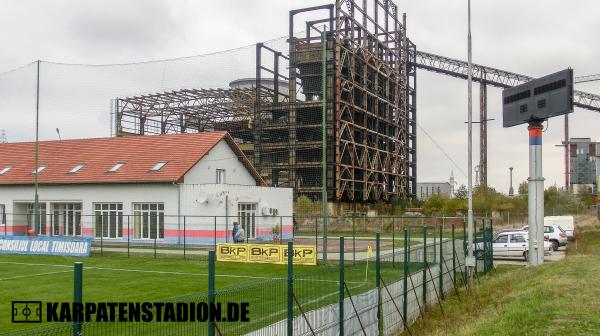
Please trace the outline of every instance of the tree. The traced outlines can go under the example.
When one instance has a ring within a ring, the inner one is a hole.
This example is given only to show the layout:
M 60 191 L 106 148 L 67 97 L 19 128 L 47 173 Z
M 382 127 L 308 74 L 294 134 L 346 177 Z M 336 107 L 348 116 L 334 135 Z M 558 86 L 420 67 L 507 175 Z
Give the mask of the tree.
M 461 184 L 455 192 L 454 194 L 455 198 L 460 199 L 467 199 L 468 193 L 467 187 L 463 184 Z
M 528 182 L 526 181 L 524 181 L 520 183 L 518 187 L 518 193 L 521 195 L 527 195 L 528 193 Z

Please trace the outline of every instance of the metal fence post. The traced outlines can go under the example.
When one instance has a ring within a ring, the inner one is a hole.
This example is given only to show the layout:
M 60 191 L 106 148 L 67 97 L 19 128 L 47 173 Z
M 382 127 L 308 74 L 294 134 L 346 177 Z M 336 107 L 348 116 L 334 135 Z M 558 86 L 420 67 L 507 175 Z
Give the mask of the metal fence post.
M 208 257 L 209 258 L 208 263 L 208 291 L 209 307 L 209 311 L 212 311 L 213 307 L 215 304 L 215 251 L 210 249 Z M 209 318 L 208 331 L 208 336 L 215 336 L 215 324 L 213 318 Z
M 186 259 L 186 235 L 187 237 L 186 228 L 186 216 L 183 216 L 183 251 L 184 259 Z
M 293 242 L 288 242 L 287 249 L 288 253 L 287 258 L 287 304 L 287 336 L 293 336 L 293 275 Z
M 73 300 L 74 304 L 82 305 L 82 281 L 83 273 L 82 275 L 83 268 L 83 264 L 80 262 L 74 262 L 74 296 Z M 73 318 L 73 336 L 79 336 L 81 333 L 81 325 L 82 321 L 77 318 L 77 313 Z
M 317 256 L 318 254 L 318 219 L 315 215 L 314 221 L 315 231 L 315 245 L 317 249 Z
M 353 247 L 352 246 L 353 252 L 353 265 L 355 265 L 356 261 L 356 250 L 355 245 L 356 239 L 355 241 L 356 235 L 356 221 L 355 214 L 353 214 L 353 232 L 352 236 L 353 242 L 352 241 Z
M 443 278 L 443 224 L 441 224 L 439 230 L 439 261 L 440 269 L 439 282 L 439 286 L 441 294 L 441 298 L 444 299 Z
M 156 260 L 157 256 L 157 238 L 158 232 L 155 233 L 154 242 L 154 257 Z
M 280 225 L 279 232 L 279 244 L 281 244 L 283 240 L 282 241 L 283 233 L 283 221 L 282 216 L 280 216 L 279 227 Z M 293 218 L 292 220 L 292 237 L 293 239 L 294 231 Z
M 437 250 L 436 252 L 437 246 L 437 238 L 436 234 L 437 222 L 437 217 L 436 220 L 435 219 L 434 221 L 432 217 L 433 230 L 432 234 L 433 236 L 433 263 L 436 263 L 437 255 Z
M 408 304 L 408 300 L 407 296 L 408 292 L 408 284 L 409 260 L 409 242 L 408 229 L 404 228 L 404 251 L 403 278 L 403 315 L 405 319 L 408 319 L 407 314 Z
M 130 218 L 128 214 L 127 216 L 127 251 L 128 259 L 130 256 Z
M 100 223 L 101 221 L 101 237 L 100 235 L 101 241 L 101 255 L 103 255 L 103 245 L 104 227 L 104 216 L 99 217 L 101 218 Z
M 376 234 L 376 285 L 378 297 L 377 317 L 378 321 L 378 327 L 379 335 L 383 335 L 383 323 L 382 308 L 381 285 L 381 271 L 380 248 L 380 234 L 378 231 Z
M 455 225 L 453 222 L 452 227 L 452 255 L 453 277 L 453 281 L 456 286 L 456 260 L 455 255 L 456 257 L 455 242 Z
M 393 217 L 392 220 L 392 266 L 394 269 L 395 265 L 395 217 Z
M 217 242 L 217 218 L 218 217 L 214 216 L 214 247 L 216 250 Z
M 428 266 L 427 261 L 427 227 L 423 225 L 423 262 L 424 264 L 422 282 L 422 288 L 423 306 L 425 306 L 426 308 L 427 302 L 427 270 Z
M 340 249 L 339 272 L 339 335 L 344 336 L 344 298 L 345 300 L 344 291 L 344 281 L 345 283 L 344 274 L 344 256 L 345 252 L 344 245 L 344 237 L 341 235 L 339 245 L 340 243 Z

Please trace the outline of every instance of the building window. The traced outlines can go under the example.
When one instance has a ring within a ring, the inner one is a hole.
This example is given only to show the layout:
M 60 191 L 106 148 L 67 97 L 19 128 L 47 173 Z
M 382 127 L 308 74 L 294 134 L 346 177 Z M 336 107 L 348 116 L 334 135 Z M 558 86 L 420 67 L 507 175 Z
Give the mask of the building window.
M 82 203 L 51 203 L 52 211 L 52 235 L 77 236 L 81 236 L 81 213 Z
M 85 164 L 78 164 L 72 168 L 68 173 L 71 174 L 73 174 L 77 172 L 85 166 Z
M 164 203 L 133 203 L 134 227 L 134 238 L 139 239 L 164 239 Z
M 107 171 L 113 173 L 118 171 L 122 166 L 124 166 L 125 163 L 117 163 Z
M 0 204 L 0 224 L 5 225 L 6 225 L 6 217 L 5 206 L 4 204 Z
M 152 172 L 156 172 L 161 170 L 167 163 L 166 161 L 160 161 L 162 162 L 158 162 L 154 167 L 149 170 Z
M 238 221 L 241 226 L 244 230 L 247 238 L 250 239 L 254 239 L 256 236 L 256 221 L 255 221 L 257 205 L 256 203 L 238 203 Z
M 9 171 L 12 167 L 11 166 L 7 166 L 5 167 L 1 170 L 0 171 L 0 175 L 3 175 Z
M 226 182 L 226 177 L 225 173 L 226 173 L 225 169 L 216 169 L 216 183 L 219 184 L 225 184 Z
M 123 208 L 122 203 L 94 203 L 95 219 L 95 237 L 100 238 L 100 237 L 107 238 L 122 238 L 123 234 Z
M 27 203 L 27 228 L 34 230 L 35 235 L 47 235 L 47 224 L 46 207 L 46 203 L 40 201 L 39 206 L 39 222 L 36 223 L 35 218 L 34 203 Z

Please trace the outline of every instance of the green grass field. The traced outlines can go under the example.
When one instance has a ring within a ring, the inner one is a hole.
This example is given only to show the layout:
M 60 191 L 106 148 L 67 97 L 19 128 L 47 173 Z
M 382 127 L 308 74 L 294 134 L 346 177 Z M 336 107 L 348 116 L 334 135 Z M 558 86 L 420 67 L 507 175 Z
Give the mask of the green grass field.
M 501 265 L 475 283 L 475 296 L 467 301 L 465 292 L 461 290 L 462 301 L 455 295 L 444 302 L 445 316 L 441 316 L 439 309 L 433 309 L 425 315 L 425 323 L 418 322 L 412 328 L 412 335 L 533 335 L 600 335 L 600 257 L 600 222 L 594 217 L 587 215 L 577 217 L 577 241 L 568 243 L 565 260 L 556 262 L 547 262 L 540 266 L 532 267 Z
M 11 323 L 11 300 L 32 300 L 46 302 L 70 302 L 73 296 L 73 262 L 80 261 L 84 263 L 83 288 L 83 302 L 92 302 L 205 301 L 208 281 L 208 262 L 196 256 L 185 260 L 181 258 L 163 258 L 155 259 L 150 256 L 126 258 L 121 255 L 104 254 L 85 258 L 7 255 L 0 256 L 0 333 L 32 326 Z M 251 323 L 243 324 L 223 324 L 221 328 L 242 332 L 258 328 L 286 318 L 286 265 L 252 264 L 216 262 L 216 274 L 217 302 L 249 302 Z M 294 272 L 297 276 L 294 289 L 302 308 L 306 311 L 338 301 L 338 265 L 333 261 L 329 266 L 294 266 Z M 346 282 L 353 295 L 375 287 L 375 267 L 372 261 L 368 268 L 364 262 L 357 262 L 357 266 L 345 266 Z M 403 277 L 401 263 L 382 262 L 382 275 L 388 284 Z M 411 265 L 411 270 L 417 269 L 420 265 Z

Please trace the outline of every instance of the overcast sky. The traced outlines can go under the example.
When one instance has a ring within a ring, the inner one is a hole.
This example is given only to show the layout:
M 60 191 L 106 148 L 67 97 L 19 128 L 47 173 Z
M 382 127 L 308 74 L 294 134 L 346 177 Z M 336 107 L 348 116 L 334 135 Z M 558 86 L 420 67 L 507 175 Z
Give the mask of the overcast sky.
M 0 104 L 0 129 L 5 129 L 9 142 L 34 140 L 35 94 L 35 64 L 11 71 L 38 59 L 63 63 L 96 64 L 136 62 L 203 54 L 236 48 L 287 35 L 289 10 L 327 3 L 327 1 L 285 1 L 277 0 L 243 1 L 141 0 L 137 1 L 45 0 L 2 0 L 0 4 Z M 233 52 L 175 61 L 123 66 L 78 66 L 42 63 L 40 98 L 41 140 L 56 139 L 57 126 L 63 138 L 110 136 L 110 99 L 114 97 L 186 87 L 225 87 L 232 78 L 254 76 L 254 49 L 250 46 Z M 472 3 L 473 59 L 476 63 L 537 77 L 571 66 L 577 76 L 600 73 L 600 46 L 597 42 L 600 31 L 600 2 L 596 0 L 481 0 Z M 467 159 L 467 81 L 418 70 L 418 123 L 446 152 L 458 165 L 453 171 L 459 183 L 466 183 Z M 400 12 L 407 12 L 409 36 L 420 50 L 466 60 L 466 0 L 407 0 L 398 3 Z M 515 187 L 528 176 L 528 144 L 526 125 L 506 129 L 502 128 L 500 89 L 488 88 L 488 117 L 497 119 L 489 123 L 488 157 L 489 165 L 488 180 L 490 185 L 503 192 L 508 191 L 508 166 L 514 166 Z M 420 129 L 418 135 L 418 181 L 447 181 L 453 165 Z M 563 138 L 563 117 L 550 120 L 544 135 L 544 173 L 547 185 L 563 186 L 563 150 L 556 146 Z M 571 117 L 571 136 L 599 139 L 600 113 L 577 109 Z M 579 90 L 600 94 L 600 81 L 576 86 Z M 479 161 L 478 130 L 475 124 L 474 141 L 474 165 Z M 478 119 L 478 84 L 474 88 L 474 120 Z M 278 40 L 273 45 L 283 46 L 283 40 Z

